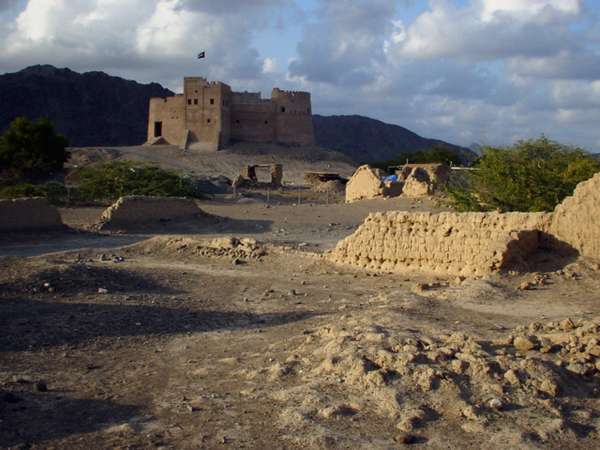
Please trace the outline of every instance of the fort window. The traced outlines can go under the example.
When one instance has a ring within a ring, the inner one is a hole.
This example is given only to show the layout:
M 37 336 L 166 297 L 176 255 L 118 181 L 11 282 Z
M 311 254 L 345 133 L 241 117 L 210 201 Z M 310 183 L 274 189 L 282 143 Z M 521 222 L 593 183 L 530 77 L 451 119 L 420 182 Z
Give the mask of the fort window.
M 198 99 L 194 99 L 194 105 L 198 105 Z
M 162 122 L 158 121 L 154 123 L 154 137 L 161 137 L 162 135 Z
M 284 113 L 285 113 L 286 109 L 283 105 L 281 108 L 281 112 Z
M 207 123 L 211 123 L 211 119 L 209 117 L 207 120 Z
M 268 125 L 268 121 L 266 119 L 264 122 L 265 125 Z
M 240 120 L 238 119 L 234 122 L 237 124 L 241 123 L 240 122 Z
M 187 100 L 189 106 L 190 105 L 192 104 L 192 100 L 190 99 Z
M 214 103 L 214 98 L 211 98 L 210 100 L 210 104 L 213 105 L 214 105 L 215 101 Z

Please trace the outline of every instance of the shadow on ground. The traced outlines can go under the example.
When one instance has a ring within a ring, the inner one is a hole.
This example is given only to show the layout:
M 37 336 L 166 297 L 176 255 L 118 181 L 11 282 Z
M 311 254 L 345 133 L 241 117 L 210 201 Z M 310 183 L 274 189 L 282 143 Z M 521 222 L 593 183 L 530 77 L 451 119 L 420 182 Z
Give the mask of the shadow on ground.
M 107 262 L 108 267 L 102 267 L 80 264 L 76 264 L 60 267 L 56 267 L 27 274 L 25 278 L 0 282 L 0 291 L 3 296 L 9 295 L 20 296 L 37 291 L 45 292 L 44 284 L 49 283 L 53 290 L 61 295 L 78 294 L 97 294 L 99 288 L 107 289 L 110 293 L 129 293 L 134 292 L 157 293 L 173 295 L 181 292 L 160 283 L 143 274 L 116 267 L 114 263 Z
M 73 399 L 53 392 L 37 393 L 20 390 L 0 390 L 0 448 L 10 447 L 27 448 L 34 444 L 40 444 L 47 440 L 64 438 L 74 434 L 87 433 L 101 430 L 115 424 L 126 422 L 140 413 L 139 407 L 132 405 L 119 405 L 107 400 Z
M 304 312 L 291 312 L 259 314 L 229 311 L 177 309 L 158 306 L 132 305 L 112 305 L 92 303 L 58 303 L 25 299 L 0 299 L 0 352 L 11 352 L 29 350 L 33 351 L 53 346 L 79 344 L 98 337 L 124 337 L 170 335 L 185 333 L 270 327 L 307 319 L 315 314 Z

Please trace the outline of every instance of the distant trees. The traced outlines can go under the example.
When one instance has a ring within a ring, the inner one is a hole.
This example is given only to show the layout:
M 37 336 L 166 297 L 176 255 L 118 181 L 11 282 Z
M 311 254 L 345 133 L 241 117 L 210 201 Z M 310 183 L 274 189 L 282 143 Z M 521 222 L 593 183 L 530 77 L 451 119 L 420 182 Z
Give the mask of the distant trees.
M 456 165 L 462 164 L 462 160 L 459 151 L 440 145 L 434 145 L 433 147 L 412 152 L 406 152 L 398 154 L 394 159 L 370 164 L 381 169 L 388 169 L 386 167 L 402 165 L 406 163 L 416 163 L 420 164 L 433 163 L 442 163 Z
M 543 136 L 537 139 L 520 141 L 509 147 L 484 147 L 482 156 L 475 165 L 475 169 L 468 174 L 466 182 L 462 186 L 452 185 L 448 188 L 450 197 L 457 209 L 464 210 L 537 211 L 550 211 L 567 196 L 571 194 L 578 183 L 587 179 L 600 170 L 600 163 L 583 150 L 558 143 Z
M 68 142 L 65 137 L 55 132 L 54 128 L 48 119 L 42 118 L 32 122 L 23 117 L 19 117 L 13 121 L 9 127 L 0 137 L 0 175 L 4 180 L 27 179 L 44 177 L 62 169 L 69 156 L 67 149 Z

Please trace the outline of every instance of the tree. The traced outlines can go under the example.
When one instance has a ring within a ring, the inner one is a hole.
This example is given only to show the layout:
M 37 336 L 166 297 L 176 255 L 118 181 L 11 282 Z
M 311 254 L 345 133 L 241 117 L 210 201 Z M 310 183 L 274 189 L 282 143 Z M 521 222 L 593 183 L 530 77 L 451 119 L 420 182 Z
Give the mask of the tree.
M 511 147 L 501 148 L 486 147 L 474 170 L 468 175 L 468 189 L 450 187 L 449 192 L 459 210 L 491 210 L 496 209 L 502 211 L 550 211 L 567 196 L 571 194 L 578 183 L 587 179 L 600 170 L 600 164 L 582 149 L 566 146 L 542 136 L 538 139 L 520 141 Z
M 13 121 L 9 127 L 0 137 L 0 169 L 5 176 L 20 178 L 33 178 L 44 177 L 62 169 L 69 156 L 67 149 L 68 141 L 64 136 L 55 132 L 54 128 L 48 119 L 42 118 L 32 122 L 22 116 Z

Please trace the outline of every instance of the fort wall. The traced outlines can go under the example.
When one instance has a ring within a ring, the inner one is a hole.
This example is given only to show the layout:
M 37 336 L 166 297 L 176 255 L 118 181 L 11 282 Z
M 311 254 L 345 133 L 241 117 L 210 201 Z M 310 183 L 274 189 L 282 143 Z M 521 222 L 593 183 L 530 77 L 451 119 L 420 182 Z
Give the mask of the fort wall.
M 305 92 L 293 92 L 274 89 L 272 99 L 262 99 L 259 92 L 233 92 L 229 86 L 220 82 L 210 82 L 200 77 L 186 77 L 184 81 L 184 94 L 165 99 L 151 99 L 150 103 L 148 133 L 148 144 L 159 141 L 186 148 L 190 146 L 206 150 L 217 150 L 227 145 L 231 139 L 243 141 L 260 142 L 275 142 L 291 144 L 314 144 L 314 136 L 311 111 L 310 94 Z

